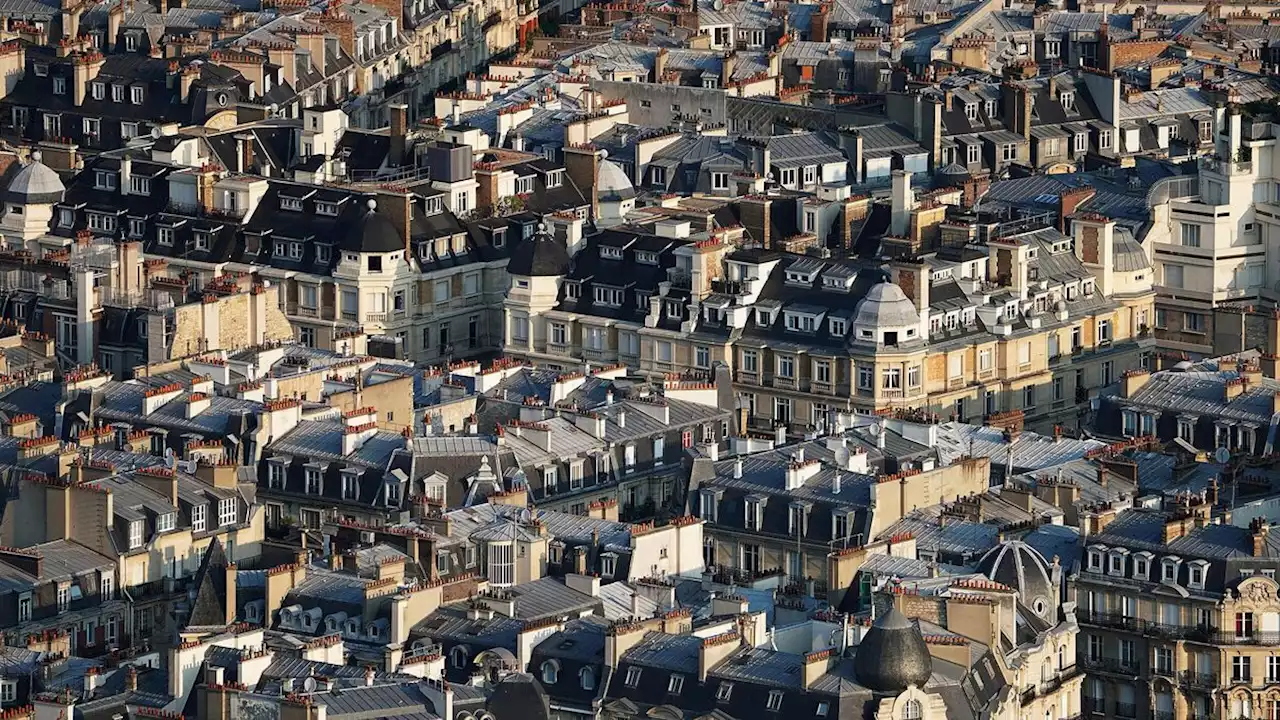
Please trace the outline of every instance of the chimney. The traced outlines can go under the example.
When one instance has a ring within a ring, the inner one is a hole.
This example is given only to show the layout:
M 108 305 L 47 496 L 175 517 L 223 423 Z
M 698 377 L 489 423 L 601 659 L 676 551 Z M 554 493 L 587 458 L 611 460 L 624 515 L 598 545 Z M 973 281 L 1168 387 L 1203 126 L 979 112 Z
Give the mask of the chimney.
M 373 665 L 367 665 L 365 671 L 365 686 L 373 687 L 376 675 L 376 671 Z
M 1150 379 L 1151 376 L 1149 371 L 1139 370 L 1132 370 L 1127 372 L 1122 376 L 1121 391 L 1123 399 L 1132 399 L 1136 393 L 1144 387 Z
M 388 166 L 397 167 L 406 164 L 406 146 L 407 140 L 408 110 L 407 105 L 400 103 L 395 103 L 389 106 L 390 114 L 390 148 L 388 158 Z
M 911 188 L 911 182 L 912 172 L 904 170 L 892 170 L 891 204 L 892 209 L 891 222 L 891 234 L 897 237 L 906 237 L 910 230 L 911 220 L 911 213 L 915 206 L 914 192 Z
M 742 224 L 747 233 L 763 248 L 769 248 L 771 244 L 770 229 L 771 199 L 764 196 L 752 195 L 742 197 L 739 201 L 739 205 Z
M 668 58 L 668 52 L 665 47 L 658 50 L 655 56 L 654 65 L 654 74 L 653 83 L 658 84 L 662 82 L 662 78 L 666 71 L 666 67 Z
M 786 444 L 787 440 L 787 428 L 785 424 L 778 424 L 775 428 L 775 436 L 774 441 L 775 447 L 780 447 Z
M 131 187 L 132 163 L 132 158 L 126 153 L 120 158 L 120 167 L 119 190 L 122 195 L 128 195 Z
M 235 136 L 237 147 L 237 164 L 238 172 L 243 173 L 252 173 L 254 162 L 254 150 L 255 136 L 250 133 L 243 133 Z
M 722 61 L 721 87 L 728 87 L 736 67 L 737 57 L 735 51 L 728 51 L 725 55 Z
M 741 458 L 737 458 L 734 463 L 733 477 L 737 479 L 742 478 L 743 474 L 743 462 Z
M 1267 554 L 1267 539 L 1269 528 L 1265 519 L 1258 518 L 1251 522 L 1250 529 L 1252 533 L 1253 547 L 1253 557 L 1265 557 Z
M 810 14 L 810 26 L 809 37 L 810 41 L 815 42 L 824 43 L 828 41 L 829 11 L 830 6 L 826 4 L 821 4 Z

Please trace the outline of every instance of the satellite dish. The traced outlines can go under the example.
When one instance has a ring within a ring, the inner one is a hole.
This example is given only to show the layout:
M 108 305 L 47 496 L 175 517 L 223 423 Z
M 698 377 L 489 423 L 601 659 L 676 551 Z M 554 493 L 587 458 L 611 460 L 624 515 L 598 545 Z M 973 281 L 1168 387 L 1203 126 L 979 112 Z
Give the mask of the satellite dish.
M 157 140 L 164 135 L 160 127 L 156 126 L 158 127 L 153 127 L 150 134 L 152 138 Z
M 1227 464 L 1230 460 L 1230 453 L 1228 449 L 1224 447 L 1220 447 L 1215 450 L 1213 456 L 1216 463 L 1223 464 Z
M 834 452 L 834 459 L 837 465 L 843 468 L 848 467 L 848 463 L 850 456 L 850 451 L 843 445 L 836 448 Z
M 872 424 L 868 426 L 868 432 L 874 437 L 880 435 L 882 429 L 880 425 L 876 423 L 872 423 Z
M 723 0 L 714 0 L 712 4 L 714 11 L 722 11 L 724 8 L 724 4 Z
M 166 468 L 173 470 L 176 466 L 176 456 L 172 448 L 166 448 L 164 458 Z
M 315 692 L 317 685 L 316 681 L 314 677 L 308 677 L 304 680 L 303 684 L 304 692 L 311 693 Z

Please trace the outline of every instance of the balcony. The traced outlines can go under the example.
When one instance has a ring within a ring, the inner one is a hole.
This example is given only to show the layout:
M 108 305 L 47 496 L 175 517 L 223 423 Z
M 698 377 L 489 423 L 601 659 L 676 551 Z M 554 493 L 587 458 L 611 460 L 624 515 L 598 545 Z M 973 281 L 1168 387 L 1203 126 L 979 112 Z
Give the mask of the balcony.
M 1218 683 L 1216 674 L 1191 671 L 1183 671 L 1179 677 L 1181 684 L 1185 687 L 1212 690 L 1218 688 Z
M 1280 632 L 1274 631 L 1257 631 L 1246 634 L 1238 634 L 1234 632 L 1220 632 L 1217 636 L 1217 644 L 1234 645 L 1274 646 L 1280 644 Z
M 1121 614 L 1081 611 L 1078 616 L 1081 623 L 1144 634 L 1169 639 L 1184 639 L 1199 642 L 1212 642 L 1217 634 L 1216 628 L 1201 626 L 1188 626 L 1159 623 Z
M 170 200 L 166 207 L 166 212 L 183 215 L 235 221 L 237 222 L 243 219 L 246 213 L 244 209 L 239 209 L 208 207 L 198 203 L 186 203 Z
M 300 317 L 313 318 L 319 317 L 318 308 L 301 306 L 297 306 L 294 310 L 294 314 Z
M 1099 671 L 1128 676 L 1136 676 L 1138 669 L 1138 664 L 1136 659 L 1129 659 L 1123 660 L 1116 658 L 1103 658 L 1086 658 L 1084 662 L 1085 667 L 1095 671 Z
M 1115 714 L 1117 717 L 1128 718 L 1137 718 L 1136 706 L 1134 703 L 1116 702 L 1115 705 Z
M 500 12 L 494 10 L 486 19 L 481 26 L 483 31 L 486 31 L 500 23 L 502 19 Z

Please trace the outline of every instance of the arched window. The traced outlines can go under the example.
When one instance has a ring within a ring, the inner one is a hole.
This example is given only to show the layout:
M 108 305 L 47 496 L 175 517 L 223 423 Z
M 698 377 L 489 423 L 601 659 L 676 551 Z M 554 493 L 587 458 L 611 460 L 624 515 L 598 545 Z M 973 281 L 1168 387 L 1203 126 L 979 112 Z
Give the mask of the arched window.
M 902 715 L 902 720 L 921 720 L 923 716 L 922 707 L 921 703 L 917 700 L 908 700 L 904 705 Z
M 546 661 L 541 665 L 542 680 L 544 684 L 553 685 L 558 681 L 558 665 L 553 661 Z
M 453 667 L 457 668 L 461 668 L 465 667 L 467 659 L 467 652 L 464 646 L 456 646 L 450 650 L 450 656 Z
M 1065 669 L 1065 645 L 1063 645 L 1058 647 L 1058 666 L 1059 670 Z
M 583 690 L 591 690 L 595 689 L 595 676 L 594 669 L 590 667 L 584 667 L 580 672 L 581 686 Z

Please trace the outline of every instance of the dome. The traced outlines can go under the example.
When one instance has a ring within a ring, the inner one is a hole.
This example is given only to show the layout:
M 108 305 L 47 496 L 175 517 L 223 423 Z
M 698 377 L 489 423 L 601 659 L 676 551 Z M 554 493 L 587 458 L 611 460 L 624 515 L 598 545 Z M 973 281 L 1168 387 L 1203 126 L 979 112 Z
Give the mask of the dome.
M 985 554 L 978 564 L 978 570 L 989 579 L 1015 589 L 1023 603 L 1039 616 L 1047 618 L 1056 613 L 1058 594 L 1048 563 L 1040 552 L 1022 541 L 1007 541 L 993 548 Z
M 854 660 L 854 668 L 857 680 L 862 685 L 875 692 L 898 693 L 910 686 L 923 687 L 932 675 L 932 659 L 919 628 L 894 607 L 887 612 L 877 619 L 858 645 Z
M 555 238 L 547 229 L 545 223 L 539 223 L 538 231 L 528 240 L 518 244 L 511 255 L 507 270 L 508 274 L 530 277 L 558 276 L 566 274 L 571 264 L 571 259 L 563 243 Z
M 596 180 L 596 190 L 597 198 L 602 201 L 622 201 L 636 198 L 634 187 L 624 171 L 618 164 L 606 159 L 599 162 Z
M 854 324 L 873 329 L 888 328 L 892 329 L 919 326 L 919 317 L 912 302 L 897 285 L 885 281 L 871 287 L 862 301 L 857 305 Z
M 549 700 L 545 691 L 532 675 L 524 673 L 514 673 L 505 677 L 496 687 L 488 699 L 486 705 L 488 712 L 497 720 L 548 720 L 550 713 Z
M 42 162 L 40 151 L 32 152 L 30 161 L 15 174 L 8 187 L 8 198 L 20 204 L 53 204 L 62 200 L 65 192 L 65 186 L 57 173 Z
M 938 175 L 949 178 L 967 178 L 970 174 L 967 168 L 958 163 L 954 162 L 937 171 Z
M 355 220 L 342 241 L 341 249 L 346 251 L 376 253 L 394 252 L 405 248 L 405 241 L 389 216 L 376 212 L 377 201 L 371 198 L 367 202 L 367 208 L 359 218 Z

